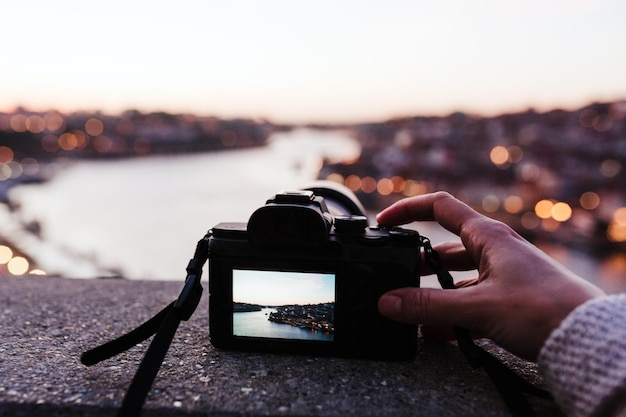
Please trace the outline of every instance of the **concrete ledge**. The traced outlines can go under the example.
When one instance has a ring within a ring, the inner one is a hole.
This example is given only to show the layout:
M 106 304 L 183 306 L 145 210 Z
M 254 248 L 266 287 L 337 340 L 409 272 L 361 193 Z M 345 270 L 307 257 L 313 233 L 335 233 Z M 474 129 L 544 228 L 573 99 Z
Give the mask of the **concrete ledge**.
M 482 370 L 471 369 L 454 344 L 420 341 L 418 357 L 410 362 L 378 362 L 358 360 L 219 351 L 210 346 L 208 338 L 208 310 L 206 296 L 190 321 L 182 323 L 145 405 L 143 416 L 435 416 L 510 416 L 492 383 Z M 83 351 L 133 328 L 150 317 L 175 298 L 182 287 L 182 282 L 110 280 L 74 280 L 55 278 L 0 278 L 0 416 L 114 416 L 148 344 L 89 368 L 83 366 L 78 359 Z M 490 344 L 490 348 L 520 373 L 535 383 L 542 383 L 534 364 L 522 361 Z M 538 415 L 560 415 L 552 401 L 532 399 Z

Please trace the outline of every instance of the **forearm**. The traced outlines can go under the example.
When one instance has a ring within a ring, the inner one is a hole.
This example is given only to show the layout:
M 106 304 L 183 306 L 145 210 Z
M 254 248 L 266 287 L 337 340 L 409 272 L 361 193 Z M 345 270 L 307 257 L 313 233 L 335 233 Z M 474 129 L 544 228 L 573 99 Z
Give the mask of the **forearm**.
M 576 308 L 548 338 L 540 353 L 538 362 L 548 385 L 560 407 L 569 416 L 626 416 L 626 295 L 619 295 L 596 298 Z

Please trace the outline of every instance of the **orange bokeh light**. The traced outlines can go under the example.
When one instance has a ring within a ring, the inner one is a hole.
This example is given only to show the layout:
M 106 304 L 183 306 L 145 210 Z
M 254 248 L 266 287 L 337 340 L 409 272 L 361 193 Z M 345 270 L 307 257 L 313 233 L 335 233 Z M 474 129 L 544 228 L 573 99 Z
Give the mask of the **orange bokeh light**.
M 12 130 L 19 133 L 26 132 L 27 130 L 26 123 L 27 117 L 21 114 L 17 114 L 10 118 L 10 125 Z
M 572 215 L 572 209 L 567 203 L 563 202 L 558 202 L 552 206 L 551 211 L 551 215 L 553 219 L 559 222 L 564 222 L 570 219 Z
M 600 198 L 597 193 L 589 191 L 591 192 L 586 192 L 581 195 L 579 201 L 581 207 L 587 210 L 593 210 L 597 208 L 600 204 Z
M 374 192 L 377 188 L 377 182 L 373 177 L 367 176 L 361 179 L 361 189 L 364 193 L 369 194 Z
M 508 213 L 515 214 L 520 212 L 523 208 L 524 204 L 522 198 L 516 195 L 510 195 L 505 198 L 504 203 L 504 208 Z
M 490 152 L 490 159 L 492 163 L 499 166 L 507 163 L 509 159 L 509 151 L 503 146 L 498 145 L 492 148 Z
M 5 163 L 5 164 L 10 162 L 13 161 L 14 155 L 14 153 L 11 148 L 10 148 L 6 146 L 0 146 L 0 163 Z
M 361 179 L 356 175 L 352 174 L 347 177 L 346 178 L 344 183 L 350 190 L 354 192 L 358 191 L 361 187 Z
M 46 126 L 46 128 L 49 132 L 54 133 L 61 131 L 65 125 L 64 119 L 60 115 L 52 113 L 53 114 L 45 114 L 44 119 Z
M 102 121 L 96 118 L 89 118 L 85 123 L 85 130 L 88 135 L 93 136 L 97 136 L 101 135 L 104 131 L 104 125 Z
M 550 218 L 552 214 L 551 211 L 554 204 L 551 200 L 547 200 L 545 199 L 536 203 L 535 208 L 535 212 L 536 216 L 542 219 L 546 219 Z
M 377 189 L 378 193 L 385 196 L 391 194 L 394 190 L 394 185 L 393 183 L 390 179 L 384 178 L 380 180 L 379 180 L 377 184 Z

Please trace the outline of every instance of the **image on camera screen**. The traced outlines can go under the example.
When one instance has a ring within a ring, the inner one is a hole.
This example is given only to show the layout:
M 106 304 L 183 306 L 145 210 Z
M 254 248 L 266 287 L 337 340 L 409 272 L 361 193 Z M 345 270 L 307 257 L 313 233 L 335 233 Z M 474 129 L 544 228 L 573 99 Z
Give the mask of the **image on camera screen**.
M 321 342 L 330 342 L 334 341 L 335 287 L 335 273 L 296 272 L 234 269 L 232 282 L 233 288 L 233 336 L 303 340 Z

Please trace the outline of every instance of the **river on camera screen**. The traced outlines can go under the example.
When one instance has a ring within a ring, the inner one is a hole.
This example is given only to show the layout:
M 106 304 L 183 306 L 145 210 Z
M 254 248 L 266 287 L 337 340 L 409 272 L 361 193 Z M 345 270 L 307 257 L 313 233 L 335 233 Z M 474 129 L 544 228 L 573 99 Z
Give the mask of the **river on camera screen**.
M 308 340 L 323 341 L 330 342 L 334 340 L 333 335 L 322 331 L 317 331 L 306 328 L 283 323 L 278 323 L 268 320 L 269 314 L 278 311 L 274 308 L 264 308 L 260 311 L 250 312 L 237 312 L 233 313 L 233 333 L 235 336 L 288 339 L 291 340 Z
M 16 186 L 10 192 L 13 212 L 0 203 L 0 235 L 8 238 L 31 257 L 47 274 L 79 278 L 118 276 L 133 279 L 184 280 L 186 266 L 194 251 L 196 243 L 208 229 L 220 222 L 235 221 L 246 222 L 252 212 L 278 191 L 297 188 L 316 180 L 323 157 L 335 162 L 352 160 L 361 152 L 358 143 L 344 132 L 300 129 L 290 132 L 273 134 L 266 147 L 244 150 L 170 156 L 157 156 L 105 161 L 79 160 L 60 165 L 55 175 L 45 183 Z M 616 281 L 612 276 L 624 270 L 600 263 L 589 255 L 554 246 L 547 249 L 548 253 L 583 276 L 599 277 L 610 285 Z M 434 224 L 420 223 L 417 228 L 435 243 L 455 237 Z M 454 274 L 461 279 L 475 276 L 474 271 Z M 427 279 L 425 285 L 437 285 Z

